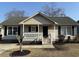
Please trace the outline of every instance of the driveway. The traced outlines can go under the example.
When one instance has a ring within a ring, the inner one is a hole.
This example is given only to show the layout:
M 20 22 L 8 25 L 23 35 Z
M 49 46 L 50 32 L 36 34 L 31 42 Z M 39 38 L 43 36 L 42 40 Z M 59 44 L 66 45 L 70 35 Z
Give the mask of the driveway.
M 11 49 L 19 47 L 15 44 L 0 44 L 0 54 L 5 51 Z

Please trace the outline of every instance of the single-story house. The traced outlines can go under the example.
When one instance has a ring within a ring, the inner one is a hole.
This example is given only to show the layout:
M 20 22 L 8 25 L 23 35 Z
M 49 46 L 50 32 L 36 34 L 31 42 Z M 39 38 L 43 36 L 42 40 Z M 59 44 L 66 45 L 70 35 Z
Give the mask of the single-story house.
M 23 40 L 24 41 L 41 41 L 43 45 L 44 44 L 52 44 L 52 42 L 57 40 L 59 35 L 64 35 L 66 40 L 67 39 L 69 35 L 71 39 L 75 39 L 74 38 L 77 34 L 77 24 L 72 18 L 68 17 L 49 17 L 42 13 L 39 12 L 34 15 L 29 17 L 17 18 L 8 19 L 4 21 L 1 23 L 2 27 L 1 31 L 3 40 L 5 39 L 8 40 L 10 39 L 11 40 L 15 39 L 18 32 L 18 35 L 20 35 L 24 37 Z

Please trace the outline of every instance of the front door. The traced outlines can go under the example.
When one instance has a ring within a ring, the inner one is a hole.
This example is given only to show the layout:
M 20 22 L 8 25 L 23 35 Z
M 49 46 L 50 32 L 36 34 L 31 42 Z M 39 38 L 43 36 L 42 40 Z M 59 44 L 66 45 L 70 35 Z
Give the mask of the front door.
M 44 38 L 48 37 L 48 26 L 43 26 L 43 37 L 46 37 Z
M 48 26 L 43 26 L 43 44 L 50 44 L 49 40 L 50 42 L 50 40 L 48 36 Z

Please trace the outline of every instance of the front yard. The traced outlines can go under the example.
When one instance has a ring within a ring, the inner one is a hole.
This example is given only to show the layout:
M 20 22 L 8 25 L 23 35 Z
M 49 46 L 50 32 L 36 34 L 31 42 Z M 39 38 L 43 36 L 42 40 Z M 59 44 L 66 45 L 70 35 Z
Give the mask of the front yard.
M 69 44 L 64 44 L 61 49 L 51 48 L 23 48 L 23 49 L 28 51 L 26 55 L 23 56 L 26 57 L 24 56 L 35 57 L 79 57 L 79 44 L 77 43 L 67 43 Z M 17 49 L 13 49 L 9 50 L 6 51 L 1 54 L 0 53 L 0 57 L 11 57 L 11 55 L 13 52 L 18 50 L 18 47 Z M 56 45 L 59 47 L 61 47 L 61 45 Z

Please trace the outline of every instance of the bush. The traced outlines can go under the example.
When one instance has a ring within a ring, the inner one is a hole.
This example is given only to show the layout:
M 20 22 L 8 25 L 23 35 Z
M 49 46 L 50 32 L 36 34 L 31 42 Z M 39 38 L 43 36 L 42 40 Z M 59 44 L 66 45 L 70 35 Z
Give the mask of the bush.
M 59 34 L 58 39 L 59 37 L 58 42 L 63 43 L 65 36 L 64 35 L 60 35 Z
M 73 41 L 75 42 L 79 42 L 79 35 L 76 35 L 76 36 Z
M 58 38 L 54 43 L 54 44 L 63 45 L 64 44 L 64 40 L 65 36 L 63 35 L 59 35 Z
M 63 35 L 59 35 L 58 38 L 59 39 L 54 42 L 56 43 L 63 43 L 64 41 L 65 36 Z

